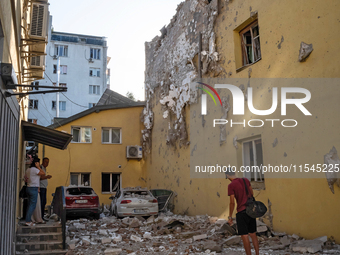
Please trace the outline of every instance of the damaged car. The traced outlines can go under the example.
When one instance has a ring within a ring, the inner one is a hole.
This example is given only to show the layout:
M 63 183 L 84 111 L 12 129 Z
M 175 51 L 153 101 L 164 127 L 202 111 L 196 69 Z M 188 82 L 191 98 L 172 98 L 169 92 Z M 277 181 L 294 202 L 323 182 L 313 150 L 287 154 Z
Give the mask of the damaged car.
M 177 193 L 173 191 L 164 189 L 151 189 L 150 191 L 157 200 L 158 200 L 159 212 L 172 212 L 174 209 L 174 197 L 178 196 L 177 195 Z
M 134 188 L 128 187 L 130 188 L 125 188 L 117 191 L 115 195 L 110 197 L 111 201 L 112 200 L 110 208 L 110 214 L 116 216 L 117 218 L 121 217 L 136 216 L 149 216 L 158 214 L 158 201 L 147 188 L 136 187 Z

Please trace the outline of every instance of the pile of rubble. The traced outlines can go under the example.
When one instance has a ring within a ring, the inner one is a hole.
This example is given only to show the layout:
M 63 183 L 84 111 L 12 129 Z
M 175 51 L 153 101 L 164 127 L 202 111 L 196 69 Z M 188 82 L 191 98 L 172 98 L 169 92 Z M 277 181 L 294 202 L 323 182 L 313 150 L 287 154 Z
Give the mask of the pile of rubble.
M 67 242 L 69 249 L 68 255 L 95 254 L 128 254 L 132 255 L 139 254 L 212 254 L 220 253 L 225 254 L 244 254 L 243 245 L 240 236 L 236 235 L 235 225 L 229 226 L 226 220 L 207 216 L 186 216 L 174 215 L 170 216 L 160 215 L 157 217 L 152 216 L 147 219 L 140 217 L 117 219 L 114 217 L 105 217 L 99 220 L 93 221 L 85 219 L 73 220 L 67 222 Z M 260 221 L 257 221 L 258 226 L 260 249 L 260 254 L 298 254 L 308 252 L 308 253 L 329 254 L 339 254 L 340 246 L 329 240 L 328 241 L 326 236 L 313 240 L 305 240 L 295 235 L 290 236 L 283 233 L 279 233 L 271 232 L 267 226 Z

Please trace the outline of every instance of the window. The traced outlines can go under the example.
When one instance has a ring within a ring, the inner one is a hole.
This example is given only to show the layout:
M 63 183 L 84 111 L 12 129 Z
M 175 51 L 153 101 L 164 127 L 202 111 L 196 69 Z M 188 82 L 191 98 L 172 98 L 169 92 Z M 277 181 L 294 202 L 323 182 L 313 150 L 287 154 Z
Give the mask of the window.
M 81 185 L 85 186 L 89 186 L 91 185 L 90 180 L 90 173 L 71 173 L 70 176 L 70 185 L 77 185 L 77 186 Z
M 242 30 L 240 32 L 241 41 L 242 55 L 242 62 L 243 66 L 249 65 L 254 63 L 261 59 L 260 39 L 258 22 L 256 21 L 251 24 Z
M 59 101 L 59 110 L 64 111 L 66 110 L 66 101 Z
M 95 59 L 100 60 L 100 49 L 90 48 L 90 57 L 91 59 Z
M 55 48 L 54 55 L 62 57 L 67 57 L 68 55 L 68 46 L 60 45 L 55 45 Z
M 68 85 L 65 83 L 59 83 L 59 87 L 66 87 Z M 53 86 L 56 86 L 56 83 L 53 83 Z
M 90 127 L 72 127 L 71 130 L 72 128 L 71 132 L 73 136 L 72 142 L 79 143 L 91 143 L 92 138 L 91 129 Z
M 89 94 L 95 94 L 99 95 L 100 93 L 100 86 L 98 85 L 89 85 Z
M 95 106 L 97 104 L 95 103 L 89 103 L 89 108 L 91 108 Z
M 119 128 L 102 128 L 102 143 L 117 144 L 121 144 L 121 129 Z
M 243 142 L 242 149 L 243 147 L 243 165 L 246 166 L 259 166 L 263 165 L 262 143 L 261 139 L 254 139 L 254 140 Z M 264 179 L 264 175 L 261 168 L 261 172 L 260 172 L 254 168 L 251 172 L 247 172 L 243 175 L 250 180 L 255 181 L 263 181 Z
M 29 100 L 29 109 L 38 109 L 38 100 L 34 100 L 33 99 Z
M 67 73 L 67 65 L 60 65 L 60 74 L 62 74 L 66 75 Z M 53 65 L 53 73 L 56 74 L 57 72 L 57 65 Z
M 35 119 L 28 119 L 28 122 L 35 124 L 37 124 L 37 121 L 39 120 Z
M 34 81 L 36 82 L 32 82 L 31 85 L 35 87 L 34 88 L 35 90 L 39 90 L 39 81 Z
M 59 101 L 59 110 L 64 111 L 66 111 L 66 101 Z M 52 110 L 56 110 L 56 101 L 52 101 Z
M 120 174 L 114 173 L 102 173 L 102 193 L 108 193 L 115 192 L 119 190 L 120 180 Z
M 90 77 L 100 77 L 100 69 L 98 68 L 90 68 L 89 73 Z

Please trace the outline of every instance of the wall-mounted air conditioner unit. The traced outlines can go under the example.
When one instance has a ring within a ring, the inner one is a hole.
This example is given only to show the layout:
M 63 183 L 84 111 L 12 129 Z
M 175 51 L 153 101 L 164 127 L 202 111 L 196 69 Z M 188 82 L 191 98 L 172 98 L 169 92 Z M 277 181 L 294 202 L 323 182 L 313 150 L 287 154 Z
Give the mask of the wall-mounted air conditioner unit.
M 142 146 L 137 146 L 137 145 L 135 146 L 127 146 L 127 158 L 129 159 L 133 159 L 133 158 L 137 159 L 141 159 L 142 157 Z
M 44 69 L 44 56 L 32 56 L 30 60 L 30 67 L 33 68 L 40 68 Z
M 30 38 L 37 39 L 45 39 L 47 36 L 48 16 L 48 5 L 46 4 L 37 3 L 33 2 L 32 4 L 31 11 L 31 17 L 30 30 L 29 32 Z

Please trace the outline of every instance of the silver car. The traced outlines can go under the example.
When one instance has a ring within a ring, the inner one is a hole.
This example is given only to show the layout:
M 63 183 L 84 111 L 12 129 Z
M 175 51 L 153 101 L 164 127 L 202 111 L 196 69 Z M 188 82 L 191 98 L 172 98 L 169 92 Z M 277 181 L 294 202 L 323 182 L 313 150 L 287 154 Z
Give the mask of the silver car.
M 111 215 L 115 215 L 117 217 L 140 216 L 149 216 L 158 214 L 158 201 L 147 188 L 135 187 L 137 188 L 125 188 L 117 191 L 116 195 L 109 198 L 112 199 L 110 210 Z

